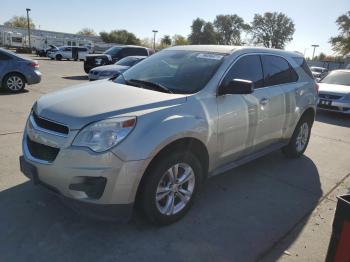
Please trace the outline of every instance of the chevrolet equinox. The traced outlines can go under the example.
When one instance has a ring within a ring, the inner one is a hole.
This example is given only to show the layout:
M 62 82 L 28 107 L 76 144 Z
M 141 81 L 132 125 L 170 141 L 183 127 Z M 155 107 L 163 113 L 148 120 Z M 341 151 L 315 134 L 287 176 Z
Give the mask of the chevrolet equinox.
M 175 46 L 156 53 L 120 75 L 115 79 L 97 81 L 45 95 L 38 99 L 33 106 L 25 127 L 23 138 L 23 154 L 20 158 L 21 170 L 36 183 L 54 191 L 74 207 L 91 216 L 102 218 L 128 218 L 134 206 L 140 208 L 148 219 L 155 224 L 169 224 L 183 217 L 190 207 L 202 184 L 206 179 L 279 149 L 288 157 L 296 158 L 302 155 L 307 147 L 315 115 L 317 100 L 317 86 L 303 57 L 297 53 L 263 48 L 227 46 Z

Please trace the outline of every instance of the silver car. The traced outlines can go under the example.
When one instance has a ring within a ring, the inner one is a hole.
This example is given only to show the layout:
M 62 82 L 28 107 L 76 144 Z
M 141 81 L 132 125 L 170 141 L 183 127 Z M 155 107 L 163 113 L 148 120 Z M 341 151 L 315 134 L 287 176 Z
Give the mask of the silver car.
M 129 56 L 124 58 L 123 58 L 114 64 L 110 65 L 99 66 L 92 69 L 90 71 L 88 75 L 90 81 L 106 79 L 114 78 L 128 69 L 133 66 L 145 59 L 148 56 Z
M 318 108 L 323 110 L 332 111 L 338 112 L 346 114 L 350 114 L 350 70 L 333 70 L 324 78 L 319 82 L 319 99 Z
M 176 46 L 159 52 L 128 70 L 114 80 L 92 82 L 78 87 L 64 90 L 43 96 L 34 104 L 26 125 L 23 138 L 23 155 L 20 159 L 22 172 L 33 179 L 35 183 L 40 184 L 55 192 L 81 211 L 97 217 L 127 218 L 134 206 L 139 207 L 150 221 L 156 224 L 167 224 L 177 221 L 188 211 L 203 182 L 208 178 L 224 172 L 280 148 L 288 157 L 296 158 L 303 154 L 307 146 L 316 111 L 317 97 L 316 84 L 303 57 L 296 53 L 270 49 L 227 46 Z

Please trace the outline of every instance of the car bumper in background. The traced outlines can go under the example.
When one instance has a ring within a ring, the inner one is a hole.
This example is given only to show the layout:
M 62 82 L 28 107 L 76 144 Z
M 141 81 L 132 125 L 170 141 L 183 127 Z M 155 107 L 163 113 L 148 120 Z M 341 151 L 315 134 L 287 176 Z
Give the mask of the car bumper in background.
M 346 114 L 350 114 L 350 100 L 336 100 L 326 99 L 320 98 L 318 102 L 318 109 L 335 112 Z
M 27 75 L 26 76 L 27 84 L 29 85 L 36 84 L 41 82 L 42 75 L 40 71 L 38 70 L 34 70 L 34 71 Z

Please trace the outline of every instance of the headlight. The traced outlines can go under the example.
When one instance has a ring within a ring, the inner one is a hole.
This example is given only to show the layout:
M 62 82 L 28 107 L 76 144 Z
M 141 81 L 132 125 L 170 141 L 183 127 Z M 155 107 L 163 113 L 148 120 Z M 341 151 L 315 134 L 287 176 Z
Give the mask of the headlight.
M 100 121 L 90 124 L 81 130 L 75 138 L 72 145 L 77 146 L 83 147 L 87 147 L 96 152 L 102 152 L 107 150 L 111 148 L 119 143 L 126 138 L 133 129 L 136 123 L 136 117 L 119 117 L 117 118 L 113 118 Z
M 109 71 L 102 71 L 100 74 L 100 76 L 109 76 L 113 74 L 113 72 Z

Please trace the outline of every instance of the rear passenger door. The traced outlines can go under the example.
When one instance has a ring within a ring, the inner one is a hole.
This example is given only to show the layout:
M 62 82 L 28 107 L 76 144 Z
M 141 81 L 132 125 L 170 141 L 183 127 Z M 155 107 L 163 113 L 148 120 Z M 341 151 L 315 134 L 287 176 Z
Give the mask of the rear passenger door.
M 263 67 L 264 77 L 264 88 L 268 89 L 270 95 L 268 103 L 269 105 L 269 123 L 270 123 L 268 131 L 264 136 L 268 143 L 273 143 L 281 140 L 286 129 L 288 115 L 291 108 L 286 95 L 288 91 L 294 90 L 294 83 L 297 81 L 298 77 L 296 73 L 287 60 L 280 56 L 272 55 L 261 55 L 261 59 Z

